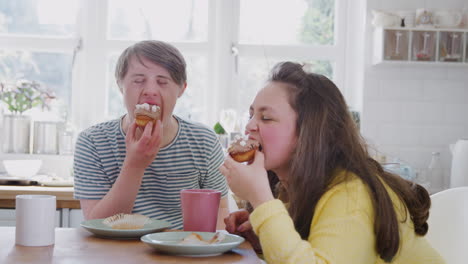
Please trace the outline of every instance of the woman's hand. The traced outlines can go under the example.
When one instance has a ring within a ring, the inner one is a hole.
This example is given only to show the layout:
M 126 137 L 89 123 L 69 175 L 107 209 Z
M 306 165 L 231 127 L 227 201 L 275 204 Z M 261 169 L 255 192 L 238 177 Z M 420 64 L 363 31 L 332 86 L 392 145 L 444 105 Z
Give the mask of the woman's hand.
M 152 163 L 156 156 L 159 151 L 162 138 L 163 134 L 162 124 L 160 120 L 157 120 L 155 125 L 153 122 L 148 122 L 143 131 L 137 130 L 139 129 L 135 122 L 132 123 L 129 128 L 125 139 L 126 145 L 126 157 L 125 162 L 129 167 L 134 168 L 146 168 Z
M 242 236 L 250 243 L 256 252 L 262 252 L 261 246 L 258 238 L 254 232 L 251 225 L 249 221 L 249 212 L 244 209 L 233 212 L 233 213 L 229 214 L 224 220 L 226 226 L 226 230 L 230 233 Z
M 240 198 L 249 201 L 255 209 L 259 205 L 267 201 L 274 199 L 270 187 L 268 179 L 267 172 L 264 167 L 264 154 L 257 150 L 256 152 L 254 161 L 248 165 L 236 162 L 228 155 L 224 163 L 220 168 L 220 172 L 224 175 L 232 191 Z

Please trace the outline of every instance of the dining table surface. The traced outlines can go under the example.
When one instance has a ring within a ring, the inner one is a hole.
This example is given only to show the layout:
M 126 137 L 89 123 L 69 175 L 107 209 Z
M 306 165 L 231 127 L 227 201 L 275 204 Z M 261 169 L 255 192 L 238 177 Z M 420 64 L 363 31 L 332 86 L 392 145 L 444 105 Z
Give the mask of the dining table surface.
M 75 264 L 84 263 L 110 263 L 114 264 L 125 263 L 125 264 L 132 263 L 264 263 L 256 254 L 249 242 L 245 241 L 236 248 L 220 255 L 207 257 L 192 257 L 169 255 L 158 252 L 140 240 L 124 240 L 100 238 L 82 228 L 55 228 L 55 245 L 36 247 L 15 245 L 15 227 L 0 227 L 0 263 L 13 263 L 17 264 L 26 263 L 52 263 L 56 264 L 65 263 L 71 263 Z

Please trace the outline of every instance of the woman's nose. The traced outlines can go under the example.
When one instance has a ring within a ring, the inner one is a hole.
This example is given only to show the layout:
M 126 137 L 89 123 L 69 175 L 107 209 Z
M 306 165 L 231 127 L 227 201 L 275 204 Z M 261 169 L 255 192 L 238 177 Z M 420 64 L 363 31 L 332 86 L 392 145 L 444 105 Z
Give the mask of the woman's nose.
M 246 127 L 245 129 L 247 133 L 249 133 L 253 131 L 257 131 L 258 130 L 258 126 L 256 121 L 255 118 L 251 118 L 247 123 Z

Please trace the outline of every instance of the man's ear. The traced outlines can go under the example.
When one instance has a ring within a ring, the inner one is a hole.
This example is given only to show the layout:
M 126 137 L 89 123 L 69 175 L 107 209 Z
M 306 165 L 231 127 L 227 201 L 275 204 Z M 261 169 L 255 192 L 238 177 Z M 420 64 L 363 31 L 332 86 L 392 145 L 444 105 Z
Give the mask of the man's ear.
M 184 93 L 187 86 L 187 84 L 185 81 L 184 84 L 180 87 L 181 89 L 179 91 L 178 98 L 180 98 L 183 94 Z
M 120 92 L 123 94 L 123 89 L 121 81 L 116 81 L 116 83 Z

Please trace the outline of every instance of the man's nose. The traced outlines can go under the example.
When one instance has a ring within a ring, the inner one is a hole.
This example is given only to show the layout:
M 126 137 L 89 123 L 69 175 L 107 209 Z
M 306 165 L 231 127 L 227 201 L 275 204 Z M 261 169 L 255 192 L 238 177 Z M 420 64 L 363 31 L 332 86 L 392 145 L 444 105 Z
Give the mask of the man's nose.
M 149 81 L 145 86 L 143 92 L 144 95 L 151 96 L 158 95 L 160 90 L 160 86 L 156 80 L 152 81 Z

